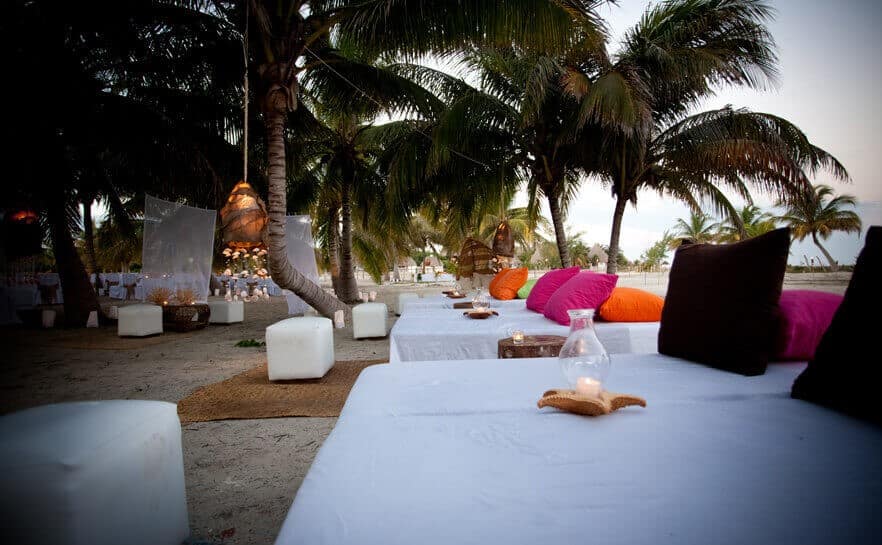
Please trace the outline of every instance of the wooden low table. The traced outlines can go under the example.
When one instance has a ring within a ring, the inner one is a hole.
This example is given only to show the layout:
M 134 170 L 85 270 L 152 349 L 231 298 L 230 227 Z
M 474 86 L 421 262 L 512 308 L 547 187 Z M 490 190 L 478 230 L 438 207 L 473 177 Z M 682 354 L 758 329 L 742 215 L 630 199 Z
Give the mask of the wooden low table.
M 511 337 L 498 340 L 498 358 L 502 359 L 519 358 L 557 357 L 567 337 L 554 335 L 526 335 L 523 342 L 515 344 Z

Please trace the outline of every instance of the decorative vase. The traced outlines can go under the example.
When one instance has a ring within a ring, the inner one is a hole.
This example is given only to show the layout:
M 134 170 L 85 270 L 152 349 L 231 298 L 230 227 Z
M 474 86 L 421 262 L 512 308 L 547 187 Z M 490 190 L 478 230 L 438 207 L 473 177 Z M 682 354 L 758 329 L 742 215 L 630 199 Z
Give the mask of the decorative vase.
M 604 389 L 604 384 L 609 373 L 611 365 L 609 354 L 597 337 L 593 321 L 595 309 L 576 309 L 568 311 L 570 319 L 570 332 L 558 356 L 562 372 L 570 387 L 580 394 L 590 397 L 598 397 Z

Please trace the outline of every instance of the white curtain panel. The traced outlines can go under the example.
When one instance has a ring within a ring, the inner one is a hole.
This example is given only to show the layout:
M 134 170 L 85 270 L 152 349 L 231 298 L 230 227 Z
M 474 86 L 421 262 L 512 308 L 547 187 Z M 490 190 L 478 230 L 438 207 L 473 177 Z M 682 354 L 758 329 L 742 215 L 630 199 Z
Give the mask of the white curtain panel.
M 216 210 L 201 209 L 163 200 L 147 195 L 145 202 L 143 253 L 142 258 L 142 273 L 146 280 L 152 279 L 174 290 L 183 288 L 193 290 L 197 295 L 197 300 L 204 302 L 207 298 L 211 270 L 216 217 Z
M 315 247 L 312 232 L 311 219 L 309 215 L 286 216 L 286 235 L 287 257 L 292 266 L 314 283 L 319 284 L 319 278 L 315 256 Z M 310 307 L 301 298 L 285 289 L 289 314 L 304 314 Z

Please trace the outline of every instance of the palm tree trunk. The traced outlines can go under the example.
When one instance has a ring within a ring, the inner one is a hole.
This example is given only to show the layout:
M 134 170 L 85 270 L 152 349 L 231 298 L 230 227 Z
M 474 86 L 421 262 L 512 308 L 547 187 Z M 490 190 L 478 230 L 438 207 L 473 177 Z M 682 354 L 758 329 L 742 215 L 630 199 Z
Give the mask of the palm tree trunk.
M 340 258 L 339 254 L 340 240 L 340 236 L 338 228 L 338 216 L 336 207 L 334 208 L 328 229 L 328 256 L 332 286 L 334 293 L 339 295 L 342 291 L 340 273 Z
M 617 257 L 619 253 L 619 246 L 622 222 L 627 203 L 627 198 L 618 194 L 614 211 L 608 257 L 607 266 L 607 274 L 617 274 Z
M 838 264 L 832 257 L 832 256 L 820 242 L 817 236 L 816 232 L 812 232 L 812 238 L 814 243 L 822 252 L 829 263 L 831 272 L 838 272 Z
M 344 178 L 341 189 L 341 223 L 342 221 L 340 248 L 341 252 L 340 265 L 340 285 L 341 291 L 337 293 L 339 299 L 348 303 L 354 303 L 358 301 L 358 289 L 354 271 L 352 255 L 352 214 L 350 194 L 351 190 L 351 176 L 350 172 L 344 172 Z
M 287 257 L 285 237 L 286 211 L 286 174 L 285 145 L 283 132 L 287 111 L 284 96 L 269 96 L 267 102 L 270 106 L 265 111 L 269 165 L 267 170 L 268 180 L 268 212 L 269 222 L 267 234 L 268 257 L 270 272 L 274 281 L 283 289 L 289 289 L 324 316 L 333 319 L 335 310 L 348 310 L 348 306 L 323 291 L 321 287 L 310 281 L 292 266 Z
M 562 213 L 559 204 L 558 196 L 552 194 L 552 192 L 546 192 L 550 212 L 555 232 L 556 240 L 562 267 L 566 268 L 571 266 L 570 258 L 564 228 Z
M 53 250 L 59 274 L 59 278 L 64 300 L 63 304 L 65 325 L 70 326 L 84 327 L 91 311 L 98 311 L 100 317 L 101 311 L 96 292 L 92 288 L 85 268 L 76 250 L 73 239 L 67 226 L 64 203 L 61 196 L 53 196 L 47 208 Z
M 85 252 L 91 272 L 95 274 L 96 280 L 95 286 L 96 290 L 102 287 L 98 269 L 94 243 L 94 236 L 93 221 L 91 211 L 91 205 L 93 200 L 90 198 L 83 201 L 83 218 L 85 246 Z

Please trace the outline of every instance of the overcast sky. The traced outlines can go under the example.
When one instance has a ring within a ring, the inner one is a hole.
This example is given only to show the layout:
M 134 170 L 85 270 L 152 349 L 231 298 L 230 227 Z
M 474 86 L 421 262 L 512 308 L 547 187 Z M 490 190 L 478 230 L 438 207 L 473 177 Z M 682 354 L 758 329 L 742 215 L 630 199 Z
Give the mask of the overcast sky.
M 778 88 L 769 91 L 757 92 L 740 89 L 721 89 L 715 97 L 703 104 L 702 109 L 718 108 L 727 104 L 782 116 L 800 127 L 814 144 L 830 152 L 842 162 L 851 176 L 850 183 L 836 182 L 822 172 L 814 182 L 831 184 L 837 192 L 853 195 L 860 201 L 857 210 L 865 225 L 861 235 L 835 235 L 824 245 L 840 263 L 853 263 L 863 244 L 867 226 L 882 224 L 882 184 L 878 162 L 882 159 L 882 56 L 882 0 L 844 0 L 840 2 L 813 0 L 779 0 L 770 2 L 777 12 L 769 26 L 779 48 L 781 74 Z M 681 217 L 689 217 L 686 208 L 669 200 L 661 200 L 651 192 L 639 195 L 637 208 L 629 207 L 624 216 L 621 246 L 628 259 L 636 259 Z M 607 191 L 587 181 L 569 212 L 567 224 L 574 232 L 584 232 L 584 242 L 608 244 L 614 202 Z M 609 23 L 612 39 L 610 50 L 614 52 L 624 31 L 636 22 L 648 4 L 642 1 L 620 0 L 620 5 L 601 8 L 601 15 Z M 790 262 L 795 264 L 822 254 L 809 242 L 792 246 Z M 759 206 L 770 207 L 772 200 L 768 196 L 756 195 Z

